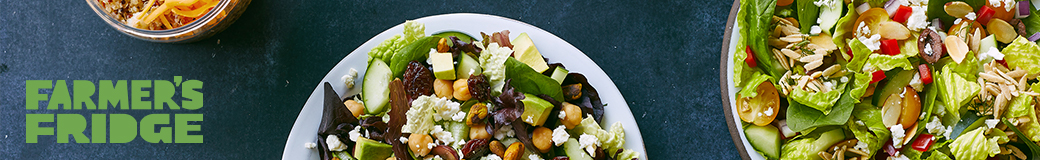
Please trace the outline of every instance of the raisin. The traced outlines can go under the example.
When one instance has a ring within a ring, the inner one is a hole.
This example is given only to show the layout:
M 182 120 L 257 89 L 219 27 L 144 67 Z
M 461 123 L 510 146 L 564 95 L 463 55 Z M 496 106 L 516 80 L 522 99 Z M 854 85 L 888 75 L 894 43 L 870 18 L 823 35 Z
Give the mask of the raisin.
M 489 152 L 489 140 L 487 139 L 474 139 L 469 141 L 468 141 L 461 150 L 463 155 L 465 155 L 462 157 L 479 157 L 483 156 Z
M 485 101 L 490 100 L 491 96 L 490 90 L 490 86 L 487 77 L 482 74 L 480 75 L 471 75 L 467 82 L 470 93 L 474 99 L 481 101 Z
M 406 93 L 410 99 L 414 99 L 420 96 L 425 95 L 433 95 L 433 90 L 432 90 L 434 78 L 432 72 L 426 67 L 418 61 L 411 61 L 408 66 L 403 75 L 404 78 L 403 81 L 405 88 Z

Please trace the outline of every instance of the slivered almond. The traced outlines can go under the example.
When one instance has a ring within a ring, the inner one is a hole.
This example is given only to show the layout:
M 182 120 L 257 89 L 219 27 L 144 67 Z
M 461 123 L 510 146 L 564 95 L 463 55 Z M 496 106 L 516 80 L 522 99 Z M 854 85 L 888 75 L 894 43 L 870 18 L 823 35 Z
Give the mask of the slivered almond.
M 824 55 L 818 54 L 813 54 L 815 55 L 804 56 L 798 59 L 799 61 L 803 62 L 808 63 L 816 61 L 819 61 L 823 59 Z
M 1012 78 L 1004 73 L 1008 72 L 1006 71 L 1002 71 L 998 70 L 997 72 L 1001 77 L 1005 79 L 1005 82 L 1012 83 L 1016 83 L 1017 81 L 1013 78 Z
M 1026 92 L 1021 92 L 1021 94 L 1024 94 L 1030 96 L 1035 96 L 1033 97 L 1037 96 L 1040 96 L 1040 93 L 1032 92 L 1033 91 L 1030 91 Z
M 811 84 L 807 84 L 807 87 L 813 91 L 820 92 L 821 92 L 823 91 L 819 88 L 822 88 L 818 86 L 814 83 L 809 83 Z
M 792 58 L 787 59 L 788 61 L 789 67 L 788 65 L 789 69 L 787 70 L 790 70 L 790 68 L 793 68 L 796 60 Z
M 782 32 L 783 33 L 787 35 L 800 34 L 800 32 L 798 28 L 793 26 L 785 25 Z
M 830 67 L 824 70 L 823 73 L 824 76 L 830 76 L 834 74 L 838 71 L 840 70 L 841 65 L 839 64 L 835 64 Z
M 1016 69 L 1016 70 L 1009 72 L 1005 73 L 1009 76 L 1013 78 L 1020 78 L 1026 75 L 1027 72 L 1028 71 L 1017 68 Z
M 788 36 L 779 38 L 779 40 L 786 42 L 792 43 L 799 42 L 803 41 L 804 39 L 805 38 L 801 35 L 790 35 Z
M 991 84 L 987 84 L 985 88 L 986 90 L 987 91 L 991 93 L 989 94 L 995 95 L 993 96 L 1001 94 L 1001 92 L 997 85 Z
M 1012 152 L 1015 157 L 1021 159 L 1027 159 L 1026 155 L 1018 148 L 1014 146 L 1010 145 L 1007 145 L 1007 146 Z
M 817 49 L 813 51 L 815 55 L 827 55 L 828 53 L 828 51 L 821 49 Z
M 794 59 L 798 59 L 802 57 L 802 55 L 792 50 L 788 49 L 785 48 L 785 49 L 780 50 L 780 52 L 789 57 Z
M 824 75 L 824 74 L 825 73 L 821 72 L 817 71 L 819 72 L 813 72 L 810 76 L 814 79 L 818 79 L 820 77 Z
M 1021 77 L 1018 82 L 1017 85 L 1019 86 L 1017 86 L 1019 90 L 1020 91 L 1026 91 L 1027 87 L 1027 82 L 1025 77 Z
M 805 70 L 813 70 L 817 68 L 822 65 L 822 60 L 818 60 L 807 63 L 804 67 L 805 67 Z
M 1005 99 L 1003 94 L 1000 95 L 998 95 L 993 104 L 994 108 L 1001 107 L 1008 101 Z M 1000 115 L 996 115 L 994 116 L 998 116 Z
M 807 77 L 802 77 L 804 78 L 800 78 L 796 86 L 796 88 L 800 88 L 798 89 L 804 88 L 807 84 L 809 80 L 809 78 Z
M 1002 82 L 1007 81 L 999 76 L 988 73 L 979 73 L 980 77 L 990 82 Z

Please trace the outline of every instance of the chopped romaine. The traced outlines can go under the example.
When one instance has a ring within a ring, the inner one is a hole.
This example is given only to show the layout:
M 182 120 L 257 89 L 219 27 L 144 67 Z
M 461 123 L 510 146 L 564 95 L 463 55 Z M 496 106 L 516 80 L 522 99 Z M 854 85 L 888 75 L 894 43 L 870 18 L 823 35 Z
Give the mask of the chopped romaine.
M 1004 59 L 1008 65 L 1009 68 L 1014 68 L 1018 67 L 1029 71 L 1030 74 L 1040 73 L 1040 46 L 1020 36 L 1007 46 L 1001 52 L 1005 54 Z
M 1000 152 L 996 137 L 992 138 L 986 138 L 985 133 L 988 128 L 981 127 L 964 134 L 953 141 L 949 146 L 951 152 L 956 159 L 963 160 L 982 160 L 995 155 Z

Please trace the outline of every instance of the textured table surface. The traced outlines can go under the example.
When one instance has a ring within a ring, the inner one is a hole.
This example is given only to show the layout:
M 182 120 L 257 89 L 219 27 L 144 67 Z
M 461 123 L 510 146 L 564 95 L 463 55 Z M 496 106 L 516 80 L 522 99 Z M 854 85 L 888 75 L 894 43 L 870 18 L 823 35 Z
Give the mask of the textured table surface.
M 491 14 L 515 19 L 541 28 L 567 41 L 591 57 L 614 81 L 628 102 L 637 121 L 650 159 L 740 159 L 726 126 L 718 85 L 719 57 L 726 20 L 733 1 L 722 0 L 640 1 L 534 1 L 526 0 L 506 2 L 460 1 L 417 2 L 413 1 L 299 0 L 254 0 L 237 22 L 221 33 L 202 41 L 186 44 L 161 44 L 142 41 L 123 35 L 107 25 L 82 1 L 48 1 L 0 0 L 0 125 L 0 159 L 276 159 L 280 157 L 289 132 L 306 98 L 329 69 L 350 52 L 373 36 L 403 21 L 438 14 L 464 12 Z M 25 110 L 25 80 L 151 80 L 172 80 L 174 75 L 204 81 L 205 107 L 192 111 L 139 111 Z M 40 143 L 25 144 L 25 115 L 31 113 L 76 113 L 86 115 L 93 113 L 128 113 L 136 116 L 154 113 L 204 113 L 201 134 L 205 136 L 204 144 L 151 144 L 140 139 L 124 144 L 58 144 L 53 136 L 41 136 Z

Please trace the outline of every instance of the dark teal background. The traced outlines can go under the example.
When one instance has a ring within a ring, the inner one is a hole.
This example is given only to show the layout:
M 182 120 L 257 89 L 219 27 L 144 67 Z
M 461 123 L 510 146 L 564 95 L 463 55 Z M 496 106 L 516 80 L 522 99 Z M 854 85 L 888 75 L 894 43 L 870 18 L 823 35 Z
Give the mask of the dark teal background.
M 438 14 L 464 12 L 491 14 L 515 19 L 541 28 L 567 41 L 588 55 L 611 77 L 626 99 L 638 123 L 649 159 L 740 159 L 727 128 L 719 90 L 719 57 L 727 16 L 734 1 L 718 0 L 643 1 L 557 1 L 551 0 L 471 1 L 293 0 L 254 0 L 237 22 L 224 31 L 210 38 L 190 44 L 160 44 L 138 40 L 122 34 L 108 26 L 82 1 L 0 0 L 0 139 L 0 159 L 280 159 L 289 132 L 306 98 L 326 73 L 345 56 L 373 36 L 406 20 Z M 25 111 L 25 80 L 142 80 L 172 80 L 174 75 L 204 81 L 205 107 L 195 111 L 67 111 Z M 139 139 L 127 144 L 55 144 L 55 136 L 41 136 L 38 144 L 25 144 L 25 116 L 29 113 L 74 113 L 87 115 L 93 113 L 127 113 L 139 118 L 146 114 L 201 113 L 205 115 L 200 134 L 205 136 L 205 144 L 151 144 Z

